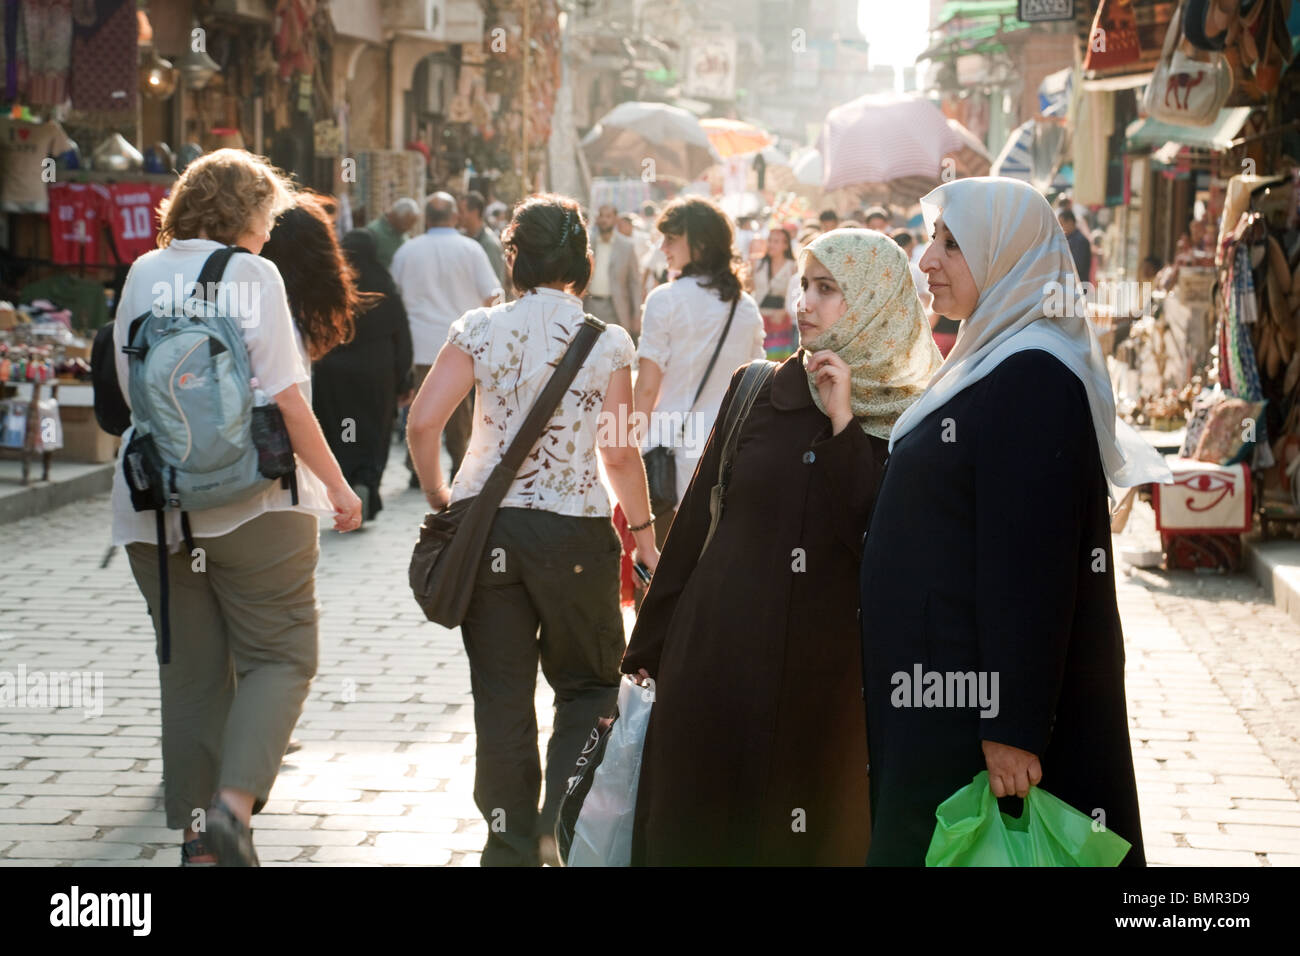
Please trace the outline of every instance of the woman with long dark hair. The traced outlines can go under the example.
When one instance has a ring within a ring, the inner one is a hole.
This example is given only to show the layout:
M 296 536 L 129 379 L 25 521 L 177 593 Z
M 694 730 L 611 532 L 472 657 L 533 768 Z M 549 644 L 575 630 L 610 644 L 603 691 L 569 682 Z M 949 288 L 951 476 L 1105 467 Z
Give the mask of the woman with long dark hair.
M 382 508 L 379 490 L 390 451 L 392 430 L 399 404 L 412 396 L 412 343 L 406 311 L 389 273 L 379 261 L 375 236 L 366 229 L 347 232 L 340 243 L 356 276 L 356 286 L 364 301 L 356 317 L 356 337 L 320 358 L 313 366 L 313 407 L 347 479 L 362 500 L 365 520 L 371 520 Z
M 636 411 L 650 415 L 647 448 L 665 447 L 673 450 L 677 495 L 670 505 L 661 502 L 655 524 L 657 541 L 662 545 L 716 418 L 732 370 L 764 355 L 764 324 L 755 300 L 744 290 L 744 266 L 734 250 L 734 231 L 724 211 L 707 199 L 690 197 L 675 200 L 666 206 L 656 222 L 669 268 L 679 273 L 675 279 L 654 289 L 646 299 L 637 354 Z M 718 355 L 711 371 L 708 366 L 716 348 Z
M 282 276 L 293 316 L 313 363 L 339 345 L 351 340 L 355 329 L 354 316 L 363 299 L 356 286 L 352 270 L 345 258 L 335 235 L 333 217 L 336 208 L 332 199 L 309 191 L 299 191 L 293 206 L 282 212 L 261 252 L 262 256 L 274 262 Z M 327 436 L 331 427 L 324 423 Z
M 759 304 L 765 327 L 765 351 L 768 360 L 780 362 L 789 357 L 797 347 L 797 333 L 793 320 L 787 309 L 787 297 L 798 270 L 794 256 L 792 230 L 783 225 L 774 225 L 770 230 L 765 254 L 756 264 L 753 277 L 754 297 Z
M 509 489 L 494 520 L 461 634 L 470 664 L 477 740 L 474 797 L 490 828 L 482 865 L 528 866 L 557 861 L 553 834 L 559 801 L 583 745 L 597 719 L 610 714 L 617 698 L 620 661 L 625 645 L 619 598 L 621 545 L 610 519 L 612 509 L 598 470 L 597 453 L 635 535 L 638 555 L 652 570 L 657 564 L 645 473 L 633 433 L 631 367 L 634 351 L 628 331 L 611 323 L 601 334 Z M 565 196 L 538 194 L 521 203 L 503 237 L 511 283 L 520 294 L 516 301 L 470 311 L 455 322 L 412 406 L 408 430 L 412 458 L 433 509 L 479 494 L 584 321 L 581 296 L 592 273 L 592 255 L 579 205 Z M 444 483 L 439 451 L 441 433 L 451 414 L 477 384 L 469 448 L 450 489 Z M 539 659 L 546 679 L 555 692 L 554 730 L 547 748 L 545 804 L 537 809 L 542 772 L 537 749 L 536 684 Z

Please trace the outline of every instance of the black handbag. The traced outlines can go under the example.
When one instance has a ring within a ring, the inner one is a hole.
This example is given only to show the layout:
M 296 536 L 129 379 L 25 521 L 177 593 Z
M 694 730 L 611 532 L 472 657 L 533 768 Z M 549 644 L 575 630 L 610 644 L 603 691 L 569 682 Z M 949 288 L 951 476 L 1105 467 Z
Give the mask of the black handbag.
M 675 451 L 672 446 L 659 446 L 646 451 L 642 456 L 646 472 L 652 513 L 657 516 L 669 514 L 676 509 L 678 500 L 676 476 Z M 693 411 L 713 369 L 731 326 L 739 299 L 739 295 L 732 303 L 728 318 L 698 387 L 687 415 Z
M 409 566 L 409 582 L 416 600 L 428 619 L 449 628 L 461 625 L 468 610 L 480 563 L 495 515 L 532 446 L 536 443 L 606 324 L 589 314 L 534 404 L 514 439 L 488 477 L 479 495 L 459 500 L 440 512 L 426 514 Z

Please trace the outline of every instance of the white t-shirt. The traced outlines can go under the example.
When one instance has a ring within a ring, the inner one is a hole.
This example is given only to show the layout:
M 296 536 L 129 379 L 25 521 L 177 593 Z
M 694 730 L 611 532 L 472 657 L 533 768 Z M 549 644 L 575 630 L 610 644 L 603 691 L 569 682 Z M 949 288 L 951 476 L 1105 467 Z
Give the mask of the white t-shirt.
M 725 325 L 731 305 L 700 285 L 696 276 L 686 276 L 657 287 L 646 298 L 637 358 L 652 361 L 663 371 L 659 399 L 651 419 L 646 447 L 674 446 L 679 502 L 694 472 L 735 369 L 754 360 L 765 357 L 763 319 L 752 296 L 742 292 L 728 335 L 697 403 L 688 416 L 695 393 Z
M 478 494 L 499 461 L 582 324 L 584 312 L 581 299 L 559 290 L 540 288 L 509 303 L 472 310 L 453 323 L 447 341 L 473 357 L 476 386 L 473 426 L 467 453 L 451 487 L 451 502 Z M 627 330 L 612 323 L 601 333 L 543 434 L 526 459 L 501 506 L 527 508 L 580 517 L 609 517 L 613 511 L 599 473 L 597 440 L 621 438 L 620 423 L 610 423 L 603 436 L 598 431 L 601 411 L 612 373 L 631 364 L 635 350 Z
M 400 292 L 409 320 L 413 344 L 414 364 L 432 365 L 445 342 L 452 322 L 471 309 L 481 307 L 486 298 L 501 294 L 501 284 L 485 252 L 478 242 L 461 234 L 451 227 L 436 227 L 402 244 L 393 258 L 391 274 Z
M 52 120 L 39 124 L 0 117 L 0 171 L 4 172 L 0 184 L 0 208 L 12 212 L 44 213 L 48 211 L 47 182 L 42 178 L 43 162 L 49 157 L 56 156 L 70 148 L 70 143 L 62 127 Z
M 257 255 L 235 254 L 228 264 L 222 281 L 240 283 L 239 302 L 248 302 L 255 310 L 250 327 L 239 322 L 249 354 L 251 369 L 260 387 L 270 398 L 296 383 L 310 407 L 311 387 L 308 355 L 289 309 L 282 278 L 273 263 Z M 223 245 L 210 239 L 173 240 L 168 247 L 146 253 L 135 261 L 126 278 L 115 319 L 115 353 L 117 372 L 123 395 L 129 404 L 129 359 L 120 349 L 127 340 L 131 321 L 152 309 L 154 302 L 165 294 L 174 302 L 176 290 L 196 281 L 206 259 Z M 276 483 L 262 493 L 221 507 L 188 512 L 194 537 L 224 536 L 264 512 L 290 510 L 326 516 L 334 514 L 323 484 L 299 458 L 297 462 L 298 506 L 292 505 L 290 492 Z M 121 458 L 133 433 L 130 428 L 123 437 L 111 497 L 113 516 L 112 543 L 119 546 L 134 542 L 156 543 L 155 513 L 134 511 L 122 471 Z M 179 512 L 168 512 L 168 541 L 174 551 L 181 538 Z

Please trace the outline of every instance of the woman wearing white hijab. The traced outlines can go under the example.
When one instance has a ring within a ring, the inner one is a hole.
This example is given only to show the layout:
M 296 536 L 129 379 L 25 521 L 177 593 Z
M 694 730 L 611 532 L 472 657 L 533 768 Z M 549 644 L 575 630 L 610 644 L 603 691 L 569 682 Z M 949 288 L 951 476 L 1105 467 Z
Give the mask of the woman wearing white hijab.
M 1113 395 L 1095 335 L 1085 319 L 1068 245 L 1048 202 L 1027 184 L 996 177 L 946 183 L 921 200 L 933 241 L 922 261 L 938 312 L 964 322 L 953 349 L 919 401 L 902 414 L 891 433 L 891 455 L 864 550 L 861 587 L 864 671 L 871 770 L 872 838 L 869 865 L 922 865 L 934 830 L 936 806 L 987 768 L 994 796 L 1024 796 L 1037 783 L 1132 843 L 1124 865 L 1144 864 L 1124 691 L 1124 649 L 1114 585 L 1107 498 L 1112 488 L 1167 478 L 1164 462 L 1116 423 Z M 974 697 L 955 693 L 971 685 L 948 675 L 975 675 Z

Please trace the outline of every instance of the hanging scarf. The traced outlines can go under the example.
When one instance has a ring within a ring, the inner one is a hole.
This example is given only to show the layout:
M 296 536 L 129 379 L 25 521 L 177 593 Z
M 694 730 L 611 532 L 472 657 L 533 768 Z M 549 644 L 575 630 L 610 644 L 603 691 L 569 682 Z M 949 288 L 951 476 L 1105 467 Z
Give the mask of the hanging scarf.
M 1124 422 L 1117 420 L 1113 390 L 1097 337 L 1088 322 L 1074 263 L 1064 234 L 1047 200 L 1027 183 L 1001 177 L 976 177 L 945 183 L 921 199 L 928 233 L 940 215 L 961 249 L 980 294 L 974 311 L 963 323 L 955 345 L 921 399 L 900 418 L 891 436 L 891 447 L 932 412 L 987 375 L 1013 353 L 1036 348 L 1052 354 L 1078 377 L 1086 391 L 1103 468 L 1112 486 L 1124 488 L 1143 483 L 1173 479 L 1161 456 Z
M 851 409 L 856 420 L 867 434 L 887 439 L 896 420 L 920 395 L 942 361 L 916 290 L 904 251 L 883 233 L 862 229 L 837 229 L 820 235 L 799 252 L 800 272 L 805 272 L 810 255 L 826 267 L 839 286 L 848 310 L 836 323 L 815 339 L 803 343 L 805 368 L 812 352 L 829 349 L 846 362 L 851 372 Z M 825 415 L 826 410 L 811 373 L 807 374 L 812 400 Z

